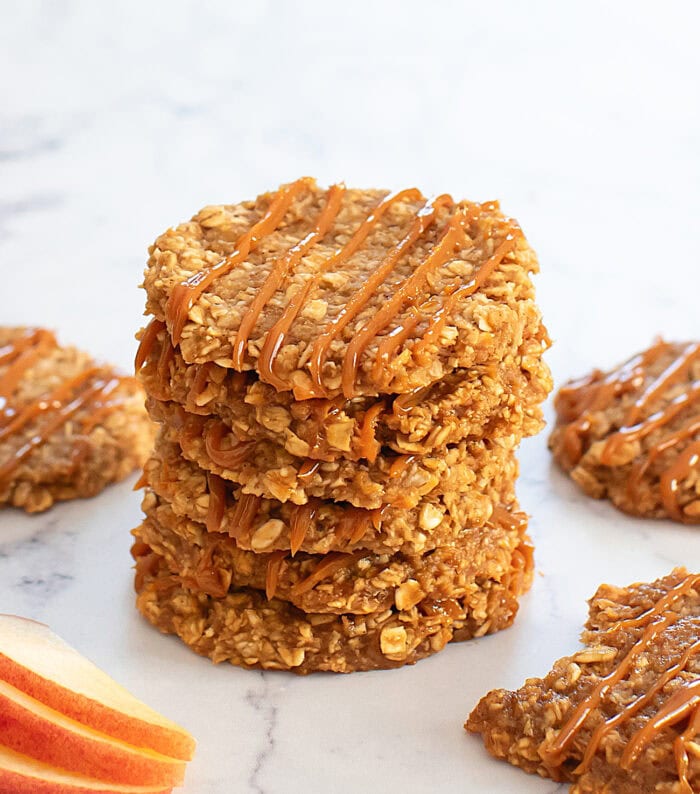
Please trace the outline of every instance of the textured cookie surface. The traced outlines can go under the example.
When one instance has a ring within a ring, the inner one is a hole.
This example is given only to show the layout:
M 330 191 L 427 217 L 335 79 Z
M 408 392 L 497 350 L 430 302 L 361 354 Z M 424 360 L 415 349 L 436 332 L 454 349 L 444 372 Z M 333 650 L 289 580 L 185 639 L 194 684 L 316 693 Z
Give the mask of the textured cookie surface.
M 603 584 L 590 602 L 590 615 L 581 639 L 586 647 L 571 656 L 559 660 L 545 679 L 531 678 L 517 691 L 495 690 L 484 697 L 469 717 L 466 729 L 481 734 L 490 753 L 533 773 L 571 782 L 574 794 L 652 794 L 692 794 L 700 789 L 700 577 L 678 568 L 668 576 L 649 584 L 635 584 L 623 589 Z
M 200 468 L 182 455 L 178 444 L 160 438 L 147 463 L 142 484 L 147 484 L 168 503 L 176 514 L 206 525 L 210 531 L 226 534 L 234 539 L 240 548 L 260 552 L 287 550 L 323 554 L 331 552 L 350 552 L 363 549 L 379 554 L 423 554 L 437 547 L 458 541 L 465 532 L 483 526 L 502 505 L 512 505 L 515 499 L 514 481 L 504 481 L 495 504 L 488 495 L 472 491 L 425 496 L 415 507 L 408 509 L 391 506 L 370 510 L 314 498 L 302 506 L 243 493 L 240 487 Z
M 596 370 L 589 376 L 565 385 L 556 396 L 557 426 L 550 439 L 550 446 L 557 461 L 586 493 L 597 498 L 607 497 L 619 508 L 634 515 L 669 518 L 687 523 L 700 523 L 700 343 L 668 343 L 661 341 L 607 373 Z
M 504 216 L 496 203 L 455 202 L 446 194 L 429 201 L 413 188 L 391 196 L 380 190 L 347 190 L 338 184 L 325 191 L 310 179 L 302 179 L 242 204 L 205 208 L 190 221 L 166 232 L 154 242 L 145 275 L 148 312 L 164 322 L 187 363 L 211 362 L 240 371 L 255 369 L 261 379 L 281 391 L 292 389 L 297 399 L 407 392 L 440 379 L 455 369 L 496 362 L 516 353 L 525 338 L 542 338 L 541 320 L 529 275 L 537 270 L 537 260 L 515 221 Z
M 146 520 L 133 531 L 134 536 L 164 558 L 170 570 L 181 577 L 190 589 L 203 591 L 215 597 L 223 597 L 231 588 L 252 587 L 292 603 L 306 612 L 366 614 L 393 607 L 400 609 L 411 608 L 426 599 L 431 601 L 462 598 L 472 590 L 477 577 L 499 581 L 508 573 L 516 549 L 526 556 L 531 548 L 526 534 L 527 522 L 524 514 L 501 511 L 484 527 L 462 532 L 459 540 L 422 555 L 377 555 L 364 550 L 347 553 L 313 555 L 302 553 L 250 551 L 241 549 L 233 539 L 220 533 L 210 533 L 203 524 L 177 516 L 168 505 L 149 491 L 145 495 L 143 504 Z
M 149 395 L 159 400 L 176 402 L 191 413 L 218 416 L 234 429 L 240 440 L 269 439 L 293 454 L 327 461 L 339 457 L 355 460 L 376 458 L 382 446 L 404 454 L 427 454 L 447 444 L 454 444 L 470 436 L 531 436 L 543 429 L 541 405 L 552 388 L 551 375 L 541 356 L 548 340 L 533 338 L 524 341 L 517 353 L 494 365 L 455 370 L 439 381 L 408 394 L 396 396 L 319 399 L 295 401 L 290 391 L 278 391 L 251 372 L 240 373 L 209 363 L 188 365 L 172 342 L 163 324 L 155 320 L 141 333 L 142 343 L 138 375 Z
M 486 579 L 476 580 L 473 590 L 464 599 L 429 602 L 403 610 L 388 609 L 367 615 L 308 614 L 279 599 L 268 600 L 263 592 L 250 588 L 233 591 L 223 598 L 214 598 L 202 592 L 188 589 L 179 576 L 172 574 L 159 556 L 143 544 L 136 549 L 137 565 L 136 578 L 137 606 L 146 619 L 163 632 L 178 635 L 192 650 L 217 662 L 227 661 L 238 666 L 292 671 L 301 674 L 318 671 L 347 672 L 400 667 L 440 651 L 451 640 L 463 640 L 501 630 L 511 624 L 517 612 L 519 597 L 531 582 L 531 570 L 523 570 L 521 557 L 515 555 L 511 573 L 498 582 Z
M 518 440 L 510 437 L 461 442 L 429 455 L 379 455 L 373 463 L 346 460 L 320 461 L 296 457 L 269 441 L 243 442 L 220 419 L 189 414 L 175 404 L 158 402 L 149 398 L 147 405 L 151 416 L 162 424 L 161 437 L 169 442 L 177 441 L 185 457 L 204 469 L 234 483 L 242 485 L 244 492 L 295 504 L 307 504 L 312 497 L 347 502 L 357 507 L 376 509 L 388 504 L 410 509 L 428 494 L 464 493 L 468 491 L 481 494 L 496 504 L 505 484 L 514 482 L 517 471 L 517 462 L 514 455 Z
M 153 426 L 145 413 L 143 389 L 134 378 L 119 376 L 109 367 L 96 364 L 89 355 L 71 347 L 60 347 L 51 331 L 33 328 L 1 328 L 0 333 L 0 502 L 20 507 L 30 512 L 43 511 L 59 500 L 95 495 L 109 483 L 121 479 L 144 462 L 153 438 Z

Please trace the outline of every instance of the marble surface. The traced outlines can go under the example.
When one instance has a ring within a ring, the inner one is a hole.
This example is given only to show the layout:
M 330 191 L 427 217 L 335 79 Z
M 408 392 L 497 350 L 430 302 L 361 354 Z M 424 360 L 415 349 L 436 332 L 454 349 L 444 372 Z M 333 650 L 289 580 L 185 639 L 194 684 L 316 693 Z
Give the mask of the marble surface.
M 700 50 L 696 47 L 697 4 L 678 2 L 495 3 L 163 2 L 63 2 L 0 3 L 0 286 L 2 323 L 38 323 L 59 329 L 61 337 L 129 368 L 144 299 L 138 285 L 148 243 L 162 230 L 208 203 L 238 200 L 305 172 L 355 185 L 420 186 L 480 199 L 497 197 L 521 222 L 542 260 L 539 295 L 555 344 L 548 359 L 558 381 L 624 357 L 660 335 L 697 339 L 700 262 L 697 251 L 697 212 L 700 205 Z M 199 794 L 297 792 L 555 792 L 561 788 L 488 759 L 479 741 L 464 734 L 461 723 L 481 695 L 494 686 L 514 687 L 575 647 L 589 597 L 601 580 L 621 583 L 661 576 L 677 563 L 700 569 L 700 529 L 629 518 L 580 494 L 551 464 L 544 436 L 522 444 L 520 498 L 531 515 L 539 572 L 513 629 L 452 648 L 414 667 L 393 672 L 305 678 L 215 667 L 149 628 L 133 610 L 128 530 L 139 521 L 139 497 L 126 482 L 89 501 L 69 503 L 31 519 L 10 509 L 0 514 L 0 609 L 43 620 L 149 703 L 186 725 L 200 742 L 184 791 Z

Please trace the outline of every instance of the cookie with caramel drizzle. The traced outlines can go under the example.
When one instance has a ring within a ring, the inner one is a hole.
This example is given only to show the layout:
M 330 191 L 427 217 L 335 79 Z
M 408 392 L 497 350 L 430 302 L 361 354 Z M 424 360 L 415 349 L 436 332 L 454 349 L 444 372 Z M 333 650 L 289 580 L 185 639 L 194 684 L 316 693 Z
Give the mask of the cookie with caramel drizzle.
M 158 400 L 176 402 L 191 413 L 218 416 L 245 440 L 269 439 L 293 454 L 302 454 L 317 460 L 349 459 L 374 461 L 383 446 L 401 454 L 414 453 L 425 454 L 470 436 L 531 436 L 543 427 L 541 404 L 551 389 L 551 375 L 541 356 L 550 342 L 543 327 L 539 335 L 522 341 L 516 355 L 495 365 L 455 370 L 438 382 L 397 396 L 315 399 L 295 401 L 290 391 L 279 391 L 250 372 L 241 373 L 212 363 L 188 364 L 171 340 L 164 323 L 153 319 L 142 332 L 137 374 L 149 395 Z
M 460 641 L 498 631 L 510 626 L 518 610 L 518 600 L 532 579 L 527 554 L 514 552 L 510 570 L 498 581 L 483 577 L 475 579 L 474 587 L 462 599 L 426 600 L 405 609 L 386 609 L 365 615 L 306 613 L 289 603 L 276 598 L 268 599 L 264 592 L 249 587 L 231 588 L 227 594 L 218 598 L 190 588 L 187 581 L 170 570 L 163 559 L 145 543 L 137 542 L 132 551 L 136 559 L 137 606 L 146 619 L 163 632 L 178 635 L 193 651 L 218 663 L 226 661 L 241 667 L 291 671 L 302 675 L 318 671 L 347 672 L 392 668 L 414 663 L 441 650 L 451 640 Z
M 183 457 L 177 444 L 160 439 L 145 466 L 141 485 L 148 485 L 163 499 L 168 502 L 176 514 L 205 525 L 210 532 L 226 535 L 234 539 L 241 549 L 260 552 L 287 551 L 293 556 L 300 551 L 315 554 L 338 552 L 350 553 L 360 549 L 378 554 L 424 554 L 439 546 L 458 541 L 467 528 L 480 527 L 491 518 L 495 506 L 487 493 L 473 492 L 426 497 L 410 510 L 389 505 L 372 510 L 315 498 L 300 506 L 242 492 L 240 487 L 200 468 Z M 498 504 L 514 503 L 514 484 L 510 480 L 498 493 Z
M 583 635 L 584 649 L 559 661 L 544 679 L 531 678 L 519 691 L 494 690 L 483 698 L 465 724 L 468 731 L 482 734 L 488 751 L 530 772 L 573 783 L 572 792 L 614 792 L 618 794 L 691 794 L 700 790 L 700 576 L 678 568 L 669 575 L 650 584 L 635 584 L 623 589 L 603 584 L 590 602 L 590 616 Z
M 32 513 L 45 510 L 58 500 L 95 495 L 111 482 L 121 479 L 143 463 L 153 436 L 153 429 L 143 407 L 144 393 L 136 379 L 119 375 L 110 367 L 96 364 L 89 355 L 71 347 L 60 347 L 53 332 L 39 328 L 0 328 L 0 504 L 11 504 Z
M 366 614 L 393 607 L 404 608 L 424 600 L 460 599 L 469 591 L 478 577 L 500 581 L 510 570 L 515 549 L 521 548 L 524 554 L 530 546 L 527 534 L 527 517 L 521 512 L 498 507 L 484 527 L 465 529 L 458 538 L 423 555 L 395 554 L 375 554 L 364 549 L 315 555 L 302 552 L 293 555 L 287 550 L 271 551 L 241 549 L 233 537 L 207 531 L 206 525 L 176 515 L 169 504 L 147 489 L 142 506 L 147 518 L 133 532 L 134 536 L 164 558 L 171 571 L 181 576 L 191 590 L 201 590 L 214 597 L 223 597 L 231 587 L 252 587 L 291 603 L 307 612 L 342 614 Z
M 179 444 L 183 456 L 201 468 L 241 487 L 245 493 L 302 505 L 316 498 L 344 502 L 363 509 L 380 509 L 386 505 L 409 509 L 415 507 L 425 496 L 469 492 L 485 495 L 494 503 L 499 502 L 499 496 L 517 476 L 518 464 L 515 455 L 519 439 L 510 437 L 490 439 L 466 440 L 429 455 L 412 455 L 380 454 L 373 463 L 347 460 L 323 461 L 293 455 L 269 441 L 243 441 L 219 418 L 189 414 L 176 404 L 156 401 L 150 398 L 146 402 L 150 415 L 161 424 L 159 439 Z
M 523 340 L 540 334 L 541 322 L 529 277 L 539 266 L 516 221 L 502 214 L 497 202 L 457 201 L 445 193 L 429 199 L 414 187 L 397 192 L 349 189 L 340 183 L 325 189 L 306 176 L 246 203 L 205 208 L 190 221 L 162 234 L 153 245 L 145 276 L 147 311 L 163 324 L 187 363 L 212 363 L 241 372 L 253 370 L 263 382 L 300 400 L 412 392 L 444 377 L 455 369 L 493 365 L 516 353 Z
M 597 498 L 608 497 L 617 507 L 630 514 L 649 517 L 663 517 L 690 524 L 700 523 L 700 343 L 671 343 L 659 340 L 653 346 L 608 372 L 594 371 L 591 375 L 564 385 L 556 396 L 557 425 L 550 439 L 550 446 L 557 461 L 586 493 Z

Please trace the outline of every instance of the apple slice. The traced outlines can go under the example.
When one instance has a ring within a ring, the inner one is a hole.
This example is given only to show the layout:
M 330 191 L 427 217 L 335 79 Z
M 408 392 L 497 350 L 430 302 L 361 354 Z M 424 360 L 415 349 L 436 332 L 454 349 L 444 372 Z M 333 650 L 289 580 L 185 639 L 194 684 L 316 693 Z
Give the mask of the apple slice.
M 43 704 L 5 682 L 0 681 L 0 743 L 17 752 L 47 764 L 103 781 L 131 785 L 176 786 L 183 782 L 186 762 L 167 757 L 146 748 L 137 748 L 87 727 Z
M 57 636 L 44 624 L 11 615 L 0 615 L 0 678 L 33 698 L 87 726 L 135 746 L 147 748 L 179 760 L 191 760 L 195 747 L 194 738 L 180 726 L 164 717 L 133 696 L 105 673 Z
M 171 788 L 147 786 L 131 786 L 103 783 L 81 775 L 74 775 L 59 769 L 54 768 L 0 746 L 0 794 L 170 794 Z

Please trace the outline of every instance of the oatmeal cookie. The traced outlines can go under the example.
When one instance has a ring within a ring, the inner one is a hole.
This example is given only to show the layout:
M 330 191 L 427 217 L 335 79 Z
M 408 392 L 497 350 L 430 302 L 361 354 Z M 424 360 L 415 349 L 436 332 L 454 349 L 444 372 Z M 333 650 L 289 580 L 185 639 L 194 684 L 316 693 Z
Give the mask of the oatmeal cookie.
M 501 509 L 485 527 L 465 531 L 457 542 L 438 548 L 423 556 L 395 555 L 377 555 L 365 550 L 314 556 L 302 552 L 292 556 L 287 550 L 269 553 L 243 550 L 227 535 L 208 532 L 204 525 L 178 516 L 151 491 L 146 491 L 142 506 L 147 519 L 132 532 L 138 543 L 144 543 L 165 560 L 170 570 L 180 576 L 189 589 L 203 591 L 215 597 L 224 597 L 230 588 L 252 587 L 291 603 L 306 612 L 367 614 L 395 606 L 399 609 L 412 607 L 424 599 L 461 598 L 470 590 L 477 575 L 499 581 L 509 572 L 514 549 L 529 549 L 526 515 Z
M 251 372 L 240 373 L 211 363 L 188 365 L 171 341 L 164 323 L 154 320 L 141 334 L 142 344 L 136 369 L 148 395 L 160 401 L 175 401 L 191 413 L 218 416 L 231 426 L 242 441 L 268 439 L 294 455 L 323 460 L 339 458 L 374 460 L 383 446 L 403 454 L 428 454 L 445 445 L 457 443 L 467 437 L 530 436 L 539 432 L 544 425 L 540 406 L 552 388 L 550 372 L 541 355 L 549 340 L 532 338 L 524 341 L 516 356 L 494 365 L 454 370 L 441 380 L 407 394 L 394 396 L 318 399 L 295 401 L 290 391 L 278 391 Z
M 529 573 L 523 571 L 523 561 L 516 551 L 511 573 L 499 582 L 477 578 L 470 593 L 460 600 L 427 601 L 405 610 L 388 609 L 367 615 L 306 614 L 288 602 L 275 599 L 268 601 L 264 593 L 251 588 L 236 589 L 222 598 L 214 598 L 202 592 L 188 589 L 177 575 L 170 573 L 160 557 L 143 544 L 138 550 L 136 574 L 137 607 L 147 620 L 163 632 L 177 635 L 193 650 L 217 663 L 226 661 L 242 667 L 292 671 L 299 674 L 321 671 L 343 672 L 393 668 L 413 663 L 442 649 L 450 639 L 463 640 L 495 632 L 511 625 L 518 608 L 518 599 L 529 583 Z
M 380 509 L 370 510 L 314 498 L 302 506 L 243 493 L 240 487 L 200 468 L 182 456 L 179 445 L 161 439 L 146 463 L 140 485 L 148 485 L 169 504 L 177 515 L 205 524 L 210 531 L 224 533 L 235 539 L 239 548 L 260 552 L 287 550 L 323 554 L 336 551 L 347 552 L 363 549 L 379 554 L 423 554 L 439 546 L 458 541 L 468 528 L 480 527 L 492 517 L 495 508 L 489 496 L 476 492 L 427 496 L 409 510 L 388 505 Z M 514 480 L 503 484 L 497 504 L 513 504 L 515 499 Z
M 478 492 L 497 502 L 505 483 L 513 482 L 518 470 L 514 453 L 519 440 L 510 437 L 461 442 L 430 456 L 404 455 L 379 455 L 374 463 L 339 460 L 328 462 L 296 457 L 269 441 L 241 442 L 226 424 L 217 418 L 189 414 L 176 404 L 159 402 L 149 398 L 146 407 L 153 418 L 162 423 L 160 438 L 178 443 L 184 456 L 205 470 L 243 486 L 243 492 L 304 505 L 313 497 L 344 502 L 366 509 L 377 509 L 387 504 L 408 509 L 415 507 L 427 494 Z
M 572 783 L 573 794 L 691 794 L 700 790 L 700 577 L 678 568 L 669 575 L 650 584 L 635 584 L 623 589 L 603 584 L 590 602 L 590 614 L 582 639 L 585 647 L 572 656 L 561 659 L 544 679 L 531 678 L 516 693 L 497 689 L 484 697 L 468 719 L 466 730 L 481 734 L 490 753 L 530 772 Z
M 477 204 L 441 195 L 429 201 L 413 188 L 390 195 L 385 191 L 347 189 L 341 184 L 322 190 L 312 178 L 302 178 L 275 191 L 236 205 L 206 207 L 191 220 L 165 232 L 152 245 L 144 281 L 148 313 L 165 322 L 186 363 L 212 363 L 239 371 L 255 370 L 261 380 L 279 391 L 292 390 L 297 400 L 408 392 L 435 382 L 456 369 L 497 363 L 516 354 L 524 340 L 543 336 L 530 275 L 538 270 L 536 257 L 515 221 L 503 215 L 496 202 Z
M 144 410 L 144 391 L 134 378 L 117 375 L 112 368 L 95 363 L 89 355 L 74 348 L 59 346 L 52 332 L 37 328 L 0 328 L 0 502 L 36 512 L 49 508 L 55 501 L 95 495 L 108 484 L 121 479 L 143 464 L 153 439 L 153 427 Z
M 558 422 L 550 440 L 550 446 L 558 463 L 587 494 L 597 498 L 607 497 L 620 509 L 630 514 L 647 517 L 663 517 L 691 524 L 700 523 L 700 343 L 658 343 L 607 373 L 596 370 L 591 375 L 563 386 L 555 400 Z

